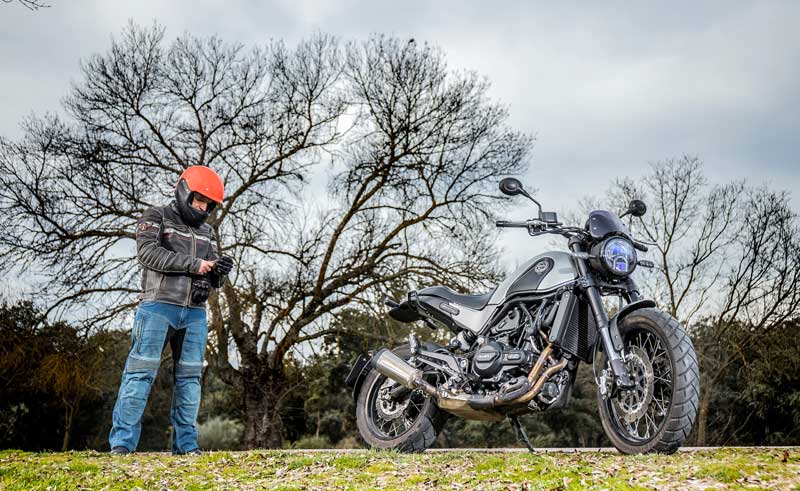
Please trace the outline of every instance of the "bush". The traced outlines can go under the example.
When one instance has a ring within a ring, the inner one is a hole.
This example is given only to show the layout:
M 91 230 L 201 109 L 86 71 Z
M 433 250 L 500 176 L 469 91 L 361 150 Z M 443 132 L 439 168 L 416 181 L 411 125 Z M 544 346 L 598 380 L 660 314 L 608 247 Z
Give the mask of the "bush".
M 304 449 L 327 449 L 332 448 L 332 444 L 328 438 L 324 436 L 308 436 L 295 441 L 292 445 L 293 448 Z
M 225 418 L 221 416 L 215 416 L 198 425 L 198 443 L 202 449 L 211 450 L 238 450 L 242 449 L 243 434 L 244 429 L 242 423 L 237 420 Z
M 364 448 L 365 445 L 361 442 L 359 438 L 353 436 L 349 436 L 340 440 L 336 445 L 336 449 L 353 449 Z

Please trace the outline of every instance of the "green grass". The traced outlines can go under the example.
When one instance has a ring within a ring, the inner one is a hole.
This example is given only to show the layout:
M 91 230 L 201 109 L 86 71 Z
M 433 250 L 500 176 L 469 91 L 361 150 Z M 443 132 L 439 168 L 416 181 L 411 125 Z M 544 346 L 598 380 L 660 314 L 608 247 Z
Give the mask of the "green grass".
M 0 451 L 0 490 L 155 489 L 188 490 L 211 489 L 267 489 L 271 490 L 322 489 L 482 489 L 572 490 L 595 489 L 777 489 L 800 490 L 800 447 L 786 450 L 732 449 L 678 453 L 674 455 L 623 456 L 615 453 L 549 453 L 545 454 L 460 452 L 411 455 L 374 451 L 355 453 L 263 451 L 239 452 L 210 452 L 200 457 L 179 457 L 158 453 L 141 453 L 117 457 L 95 452 L 31 453 L 12 451 Z

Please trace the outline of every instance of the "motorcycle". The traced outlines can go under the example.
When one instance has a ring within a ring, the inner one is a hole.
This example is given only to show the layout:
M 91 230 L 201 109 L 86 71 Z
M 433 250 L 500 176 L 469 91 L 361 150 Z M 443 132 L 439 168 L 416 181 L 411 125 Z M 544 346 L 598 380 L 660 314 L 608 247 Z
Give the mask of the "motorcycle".
M 525 229 L 533 237 L 552 234 L 567 238 L 569 251 L 546 252 L 529 259 L 488 294 L 460 294 L 442 285 L 409 292 L 402 302 L 386 299 L 389 317 L 404 323 L 421 322 L 434 329 L 447 328 L 454 335 L 446 346 L 421 341 L 412 333 L 405 345 L 358 356 L 345 382 L 353 389 L 358 430 L 366 443 L 374 448 L 418 453 L 431 446 L 451 414 L 465 419 L 498 421 L 508 418 L 529 450 L 534 450 L 518 418 L 522 415 L 564 407 L 568 403 L 580 362 L 592 364 L 602 427 L 612 444 L 624 454 L 675 452 L 688 436 L 698 411 L 699 375 L 695 351 L 688 335 L 676 319 L 657 308 L 653 300 L 643 299 L 631 275 L 638 267 L 653 268 L 654 263 L 638 258 L 637 251 L 648 252 L 646 244 L 635 241 L 621 219 L 627 215 L 642 217 L 647 207 L 641 200 L 633 200 L 621 216 L 602 210 L 591 211 L 584 227 L 563 226 L 554 212 L 546 212 L 516 178 L 506 178 L 500 181 L 500 191 L 509 196 L 523 195 L 538 206 L 538 218 L 525 221 L 496 221 L 497 227 Z M 618 306 L 610 316 L 602 298 L 618 296 Z

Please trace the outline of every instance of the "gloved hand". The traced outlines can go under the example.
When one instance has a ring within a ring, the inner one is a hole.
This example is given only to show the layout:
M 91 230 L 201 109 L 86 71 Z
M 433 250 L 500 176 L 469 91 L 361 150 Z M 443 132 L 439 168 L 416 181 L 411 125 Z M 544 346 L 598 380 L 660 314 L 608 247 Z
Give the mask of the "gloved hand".
M 212 286 L 206 275 L 193 278 L 191 288 L 191 301 L 195 304 L 200 304 L 206 301 L 210 294 Z
M 217 275 L 221 277 L 228 275 L 233 268 L 233 261 L 230 257 L 222 256 L 216 262 L 212 271 Z

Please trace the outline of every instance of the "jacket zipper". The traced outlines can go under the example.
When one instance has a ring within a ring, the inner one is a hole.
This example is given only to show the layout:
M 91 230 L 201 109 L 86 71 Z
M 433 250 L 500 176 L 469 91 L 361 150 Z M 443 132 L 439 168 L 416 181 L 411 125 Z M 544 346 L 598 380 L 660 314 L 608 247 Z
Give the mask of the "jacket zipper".
M 195 235 L 193 232 L 192 227 L 188 227 L 192 238 L 192 261 L 196 255 L 196 246 Z M 186 297 L 185 305 L 188 306 L 190 305 L 191 287 L 192 281 L 190 276 L 190 282 Z

